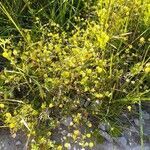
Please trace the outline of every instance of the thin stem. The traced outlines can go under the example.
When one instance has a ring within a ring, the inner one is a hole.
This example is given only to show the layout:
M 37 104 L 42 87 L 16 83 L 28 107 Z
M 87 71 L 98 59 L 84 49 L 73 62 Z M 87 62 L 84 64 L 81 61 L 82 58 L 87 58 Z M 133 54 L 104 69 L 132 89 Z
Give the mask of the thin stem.
M 144 150 L 144 146 L 143 135 L 143 118 L 142 113 L 141 100 L 139 100 L 139 113 L 140 127 L 140 138 L 141 146 L 141 150 Z

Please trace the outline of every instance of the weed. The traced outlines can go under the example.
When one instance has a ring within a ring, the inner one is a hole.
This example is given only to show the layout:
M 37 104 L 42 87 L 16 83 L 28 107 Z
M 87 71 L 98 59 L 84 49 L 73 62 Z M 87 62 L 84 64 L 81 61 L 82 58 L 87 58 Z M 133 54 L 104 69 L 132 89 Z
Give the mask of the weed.
M 137 103 L 142 100 L 150 100 L 150 94 L 149 83 L 150 79 L 149 36 L 149 4 L 147 0 L 143 2 L 139 0 L 133 1 L 115 0 L 107 1 L 91 1 L 87 2 L 83 1 L 49 1 L 45 0 L 41 2 L 37 1 L 19 1 L 15 15 L 14 11 L 16 1 L 11 1 L 0 2 L 0 17 L 7 22 L 0 22 L 3 27 L 8 21 L 8 26 L 16 29 L 5 32 L 1 27 L 0 32 L 7 37 L 0 37 L 0 45 L 2 53 L 2 57 L 7 60 L 8 65 L 1 70 L 0 75 L 0 116 L 4 125 L 10 128 L 13 133 L 20 129 L 26 131 L 31 142 L 30 149 L 61 149 L 70 147 L 70 142 L 74 143 L 78 142 L 80 146 L 92 148 L 95 144 L 92 140 L 95 132 L 100 121 L 105 120 L 110 121 L 112 128 L 111 134 L 118 135 L 119 131 L 116 124 L 114 126 L 112 119 L 119 115 L 123 111 L 127 111 L 131 112 L 133 104 Z M 68 117 L 72 118 L 68 129 L 72 129 L 69 137 L 65 136 L 65 142 L 62 146 L 52 139 L 52 134 L 55 129 L 59 128 L 63 120 Z M 24 24 L 23 15 L 28 19 L 34 20 L 27 23 L 29 25 Z M 79 128 L 84 125 L 86 128 L 83 134 Z M 88 144 L 87 139 L 92 139 Z M 143 142 L 141 135 L 141 143 Z M 22 19 L 19 19 L 20 15 Z

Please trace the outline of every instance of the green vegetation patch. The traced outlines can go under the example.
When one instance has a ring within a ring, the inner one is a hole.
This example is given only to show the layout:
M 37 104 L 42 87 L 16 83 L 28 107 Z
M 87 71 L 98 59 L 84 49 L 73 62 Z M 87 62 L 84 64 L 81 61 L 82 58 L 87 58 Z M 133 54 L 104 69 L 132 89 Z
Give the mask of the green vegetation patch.
M 119 0 L 86 2 L 82 1 L 77 2 L 73 1 L 45 1 L 40 2 L 20 1 L 20 9 L 14 13 L 9 13 L 14 11 L 15 1 L 11 2 L 0 2 L 0 18 L 2 27 L 0 29 L 1 36 L 0 41 L 0 50 L 1 54 L 0 67 L 0 117 L 3 127 L 9 127 L 12 133 L 21 130 L 26 131 L 28 136 L 31 140 L 30 149 L 54 149 L 58 150 L 70 148 L 70 143 L 78 143 L 83 147 L 93 147 L 95 143 L 93 138 L 97 136 L 99 141 L 103 141 L 97 131 L 98 124 L 105 120 L 110 121 L 111 125 L 110 134 L 118 136 L 120 132 L 119 125 L 113 123 L 113 119 L 123 112 L 132 112 L 132 104 L 136 103 L 142 100 L 150 100 L 150 55 L 149 46 L 150 40 L 149 36 L 150 14 L 149 8 L 150 4 L 146 0 L 143 2 L 139 0 L 133 1 L 129 1 Z M 54 130 L 58 128 L 66 117 L 70 117 L 73 119 L 68 126 L 68 129 L 71 133 L 69 137 L 65 136 L 65 143 L 60 143 L 52 139 Z M 25 14 L 27 19 L 34 18 L 29 28 L 25 20 L 20 21 L 19 17 L 23 15 L 18 12 Z M 6 23 L 11 29 L 4 33 L 4 26 Z M 81 126 L 85 126 L 84 132 L 79 130 Z M 87 142 L 88 138 L 92 140 Z

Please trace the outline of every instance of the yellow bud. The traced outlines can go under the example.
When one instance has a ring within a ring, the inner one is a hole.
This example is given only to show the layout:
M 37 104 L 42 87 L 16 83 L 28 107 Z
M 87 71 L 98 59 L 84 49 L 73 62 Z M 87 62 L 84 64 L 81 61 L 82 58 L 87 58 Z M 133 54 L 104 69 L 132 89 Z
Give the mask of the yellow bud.
M 57 150 L 62 150 L 62 146 L 60 144 L 57 148 Z
M 58 106 L 61 108 L 64 106 L 61 104 Z
M 15 127 L 15 124 L 14 123 L 10 123 L 9 126 L 10 130 L 11 129 Z
M 66 148 L 70 148 L 71 147 L 70 143 L 65 143 L 64 146 Z
M 3 108 L 6 106 L 4 104 L 0 104 L 0 108 L 4 109 Z
M 104 70 L 103 69 L 99 67 L 96 68 L 99 74 L 100 73 Z
M 14 50 L 13 53 L 15 56 L 18 54 L 17 50 Z
M 95 92 L 95 89 L 93 88 L 92 87 L 91 92 Z
M 129 46 L 130 49 L 133 48 L 133 47 L 130 43 Z
M 91 137 L 91 134 L 90 135 L 89 133 L 85 135 L 89 138 Z
M 54 106 L 51 102 L 49 105 L 49 108 L 55 107 Z
M 90 123 L 87 124 L 88 127 L 92 127 L 92 124 Z
M 9 54 L 7 52 L 3 52 L 2 56 L 3 55 L 4 56 L 2 57 L 9 58 Z
M 78 130 L 74 130 L 74 135 L 78 136 L 80 133 L 80 131 Z
M 145 42 L 145 41 L 144 37 L 141 37 L 139 41 L 140 41 L 141 44 L 144 44 Z
M 150 67 L 146 67 L 144 71 L 146 72 L 144 73 L 149 73 L 150 71 Z
M 91 74 L 92 72 L 92 70 L 90 69 L 88 69 L 86 70 L 87 74 Z
M 5 115 L 8 119 L 9 117 L 10 119 L 11 115 L 10 113 L 6 113 Z
M 127 107 L 130 112 L 132 107 L 130 106 L 129 106 Z
M 64 71 L 61 75 L 63 76 L 61 77 L 65 77 L 68 78 L 70 75 L 71 74 L 67 71 Z
M 103 94 L 97 93 L 95 95 L 96 98 L 102 98 L 103 96 Z
M 76 117 L 72 120 L 76 123 L 80 122 L 78 121 L 80 120 Z

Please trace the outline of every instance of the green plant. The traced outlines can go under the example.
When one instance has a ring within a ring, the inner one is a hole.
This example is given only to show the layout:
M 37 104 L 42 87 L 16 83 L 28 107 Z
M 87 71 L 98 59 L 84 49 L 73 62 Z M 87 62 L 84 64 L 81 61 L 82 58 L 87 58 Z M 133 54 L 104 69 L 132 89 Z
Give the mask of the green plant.
M 37 23 L 36 25 L 37 20 L 41 20 L 42 26 L 51 20 L 62 26 L 65 30 L 70 30 L 75 27 L 74 26 L 76 23 L 75 16 L 78 17 L 82 16 L 83 17 L 89 18 L 90 13 L 92 5 L 93 5 L 94 1 L 85 2 L 81 0 L 76 1 L 72 0 L 45 0 L 41 1 L 35 0 L 34 1 L 28 0 L 5 0 L 7 1 L 2 0 L 0 3 L 0 26 L 1 24 L 0 30 L 0 34 L 4 36 L 10 36 L 11 32 L 14 35 L 18 37 L 18 31 L 23 36 L 22 32 L 22 28 L 31 29 L 35 31 L 35 33 L 38 29 Z
M 92 141 L 88 143 L 85 141 L 90 138 L 91 140 L 100 121 L 105 120 L 112 122 L 111 118 L 119 115 L 120 111 L 132 111 L 129 106 L 142 100 L 150 100 L 149 80 L 150 76 L 149 40 L 148 35 L 149 31 L 148 24 L 148 17 L 149 13 L 147 13 L 149 4 L 147 0 L 143 4 L 141 0 L 127 2 L 123 0 L 113 1 L 95 1 L 93 8 L 94 17 L 84 18 L 76 18 L 78 23 L 69 32 L 65 30 L 61 24 L 70 4 L 65 1 L 66 3 L 58 13 L 58 21 L 51 17 L 52 20 L 44 24 L 42 19 L 38 18 L 36 24 L 39 30 L 35 33 L 35 28 L 27 29 L 23 29 L 16 24 L 9 16 L 9 14 L 5 13 L 10 20 L 16 27 L 16 28 L 23 36 L 16 40 L 12 37 L 0 39 L 0 46 L 3 52 L 2 56 L 9 61 L 9 65 L 0 73 L 0 107 L 1 117 L 5 126 L 9 127 L 15 133 L 18 129 L 27 130 L 29 134 L 27 135 L 34 141 L 31 145 L 31 149 L 46 149 L 50 148 L 55 149 L 64 149 L 70 146 L 69 142 L 78 142 L 83 147 L 88 147 L 92 148 L 94 144 Z M 72 121 L 69 127 L 71 133 L 71 137 L 66 137 L 66 143 L 62 146 L 51 138 L 54 129 L 58 128 L 62 122 L 67 117 L 71 117 Z M 117 126 L 112 124 L 113 131 L 109 131 L 113 134 L 118 134 Z M 79 129 L 82 125 L 87 126 L 83 134 Z M 5 6 L 1 3 L 1 7 L 5 12 Z M 52 11 L 56 9 L 53 5 Z M 85 1 L 84 6 L 88 4 Z M 91 134 L 89 132 L 93 130 Z

